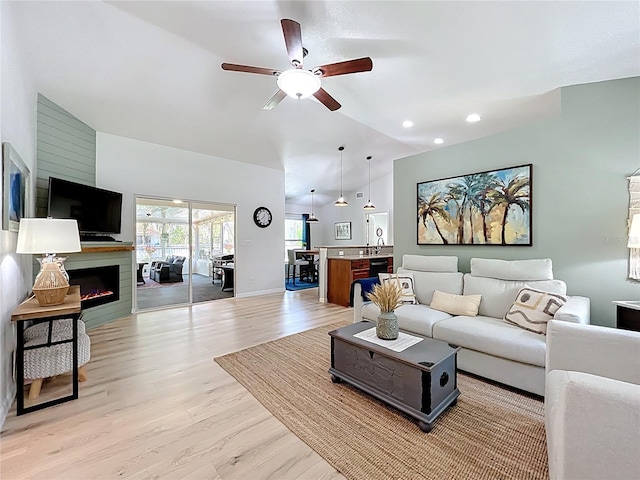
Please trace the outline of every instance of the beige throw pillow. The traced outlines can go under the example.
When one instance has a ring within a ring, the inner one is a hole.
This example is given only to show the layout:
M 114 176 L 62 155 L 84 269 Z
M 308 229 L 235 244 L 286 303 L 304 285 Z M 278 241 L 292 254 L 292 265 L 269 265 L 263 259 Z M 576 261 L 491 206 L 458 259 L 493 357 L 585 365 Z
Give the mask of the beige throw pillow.
M 418 302 L 414 290 L 415 281 L 412 273 L 399 274 L 379 273 L 379 279 L 381 284 L 388 282 L 394 282 L 400 287 L 402 296 L 401 299 L 404 304 L 418 304 Z
M 436 310 L 442 311 L 454 315 L 477 316 L 479 307 L 481 300 L 481 295 L 460 295 L 450 294 L 436 290 L 435 289 L 430 307 Z
M 505 315 L 504 320 L 525 329 L 541 334 L 546 334 L 547 322 L 552 319 L 559 308 L 567 302 L 568 297 L 558 294 L 546 292 L 528 287 L 523 287 L 518 293 L 513 304 Z

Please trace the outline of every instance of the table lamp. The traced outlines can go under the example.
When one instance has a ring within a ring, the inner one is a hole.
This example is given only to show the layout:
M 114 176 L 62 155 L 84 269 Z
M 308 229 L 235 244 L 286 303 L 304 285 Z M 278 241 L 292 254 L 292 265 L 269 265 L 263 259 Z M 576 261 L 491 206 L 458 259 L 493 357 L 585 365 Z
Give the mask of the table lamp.
M 39 218 L 22 218 L 20 222 L 16 252 L 22 254 L 43 254 L 42 258 L 38 258 L 41 268 L 35 279 L 33 287 L 33 293 L 41 306 L 59 305 L 63 303 L 69 288 L 68 276 L 63 267 L 64 258 L 57 257 L 56 253 L 64 253 L 81 252 L 81 247 L 77 220 L 67 219 Z

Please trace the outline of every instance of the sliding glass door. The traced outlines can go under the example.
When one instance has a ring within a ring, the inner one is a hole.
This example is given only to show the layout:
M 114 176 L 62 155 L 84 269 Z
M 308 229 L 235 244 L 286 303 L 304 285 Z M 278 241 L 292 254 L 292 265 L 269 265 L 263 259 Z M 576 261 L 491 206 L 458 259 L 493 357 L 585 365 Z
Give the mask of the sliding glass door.
M 193 303 L 219 299 L 233 296 L 235 281 L 234 275 L 235 243 L 235 207 L 225 205 L 193 202 L 192 207 L 192 221 L 193 255 L 192 298 Z
M 216 254 L 228 252 L 232 257 L 235 250 L 235 207 L 207 203 L 185 202 L 168 199 L 137 197 L 136 202 L 136 268 L 137 272 L 136 299 L 136 311 L 212 300 L 233 296 L 234 288 L 229 288 L 229 282 L 233 276 L 232 271 L 226 275 L 227 288 L 221 288 L 225 271 L 215 265 Z M 230 271 L 229 266 L 225 266 L 226 273 Z M 233 267 L 233 260 L 226 263 Z

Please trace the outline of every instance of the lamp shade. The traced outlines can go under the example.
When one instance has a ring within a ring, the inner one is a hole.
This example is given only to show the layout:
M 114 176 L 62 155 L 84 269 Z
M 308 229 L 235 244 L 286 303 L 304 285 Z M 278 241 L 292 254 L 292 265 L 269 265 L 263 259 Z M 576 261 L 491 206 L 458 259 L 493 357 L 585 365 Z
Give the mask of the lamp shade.
M 81 247 L 78 227 L 76 219 L 33 218 L 22 218 L 20 221 L 16 253 L 25 254 L 43 254 L 64 253 L 81 252 Z
M 291 69 L 280 73 L 277 79 L 277 83 L 278 87 L 290 96 L 294 98 L 307 98 L 319 90 L 321 86 L 321 79 L 308 70 L 296 69 Z
M 629 232 L 628 248 L 640 248 L 640 214 L 635 214 L 632 218 L 631 226 Z

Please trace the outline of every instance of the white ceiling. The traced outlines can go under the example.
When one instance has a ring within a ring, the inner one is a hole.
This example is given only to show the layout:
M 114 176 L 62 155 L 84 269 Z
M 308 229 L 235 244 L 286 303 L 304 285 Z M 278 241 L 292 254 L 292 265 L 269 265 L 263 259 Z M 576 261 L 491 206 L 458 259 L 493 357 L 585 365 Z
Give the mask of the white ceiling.
M 40 92 L 99 131 L 284 170 L 288 202 L 309 203 L 309 190 L 315 187 L 317 204 L 333 201 L 341 188 L 338 146 L 344 145 L 344 192 L 360 188 L 367 183 L 366 156 L 373 155 L 372 177 L 376 179 L 392 172 L 392 160 L 437 148 L 432 139 L 442 137 L 446 146 L 518 126 L 551 115 L 559 109 L 556 87 L 640 75 L 640 7 L 638 2 L 557 2 L 275 1 L 88 2 L 11 2 L 9 9 L 18 26 Z M 271 112 L 261 108 L 277 90 L 275 77 L 223 71 L 219 64 L 227 62 L 286 70 L 289 66 L 279 19 L 288 17 L 301 23 L 304 46 L 309 50 L 305 68 L 366 56 L 373 58 L 373 71 L 323 79 L 323 86 L 343 107 L 332 113 L 314 99 L 298 100 L 287 98 Z M 484 120 L 476 125 L 463 121 L 470 112 L 479 112 Z M 410 118 L 416 126 L 406 130 L 400 123 Z

